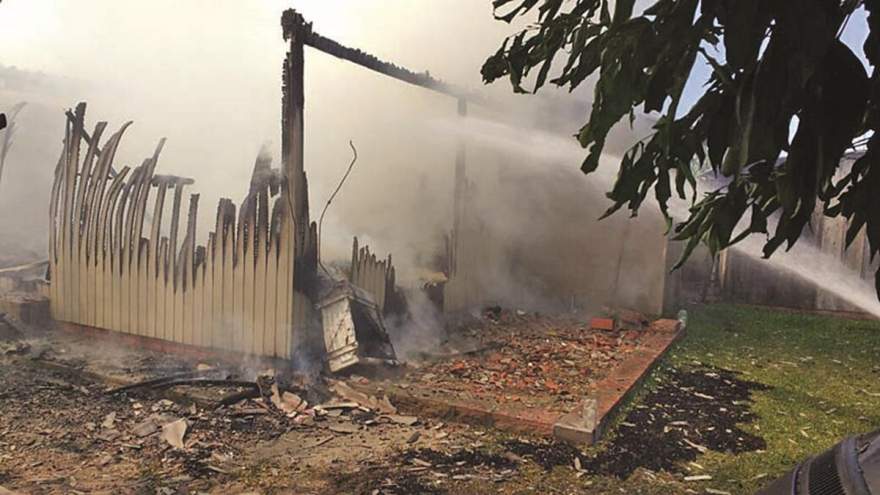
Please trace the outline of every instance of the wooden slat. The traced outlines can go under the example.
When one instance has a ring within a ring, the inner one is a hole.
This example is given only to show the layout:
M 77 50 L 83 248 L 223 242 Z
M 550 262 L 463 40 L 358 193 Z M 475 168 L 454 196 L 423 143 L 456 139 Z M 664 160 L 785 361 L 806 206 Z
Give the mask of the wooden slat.
M 178 338 L 181 330 L 178 326 L 178 322 L 182 320 L 182 308 L 178 307 L 177 293 L 179 282 L 179 263 L 178 259 L 179 251 L 177 240 L 180 222 L 180 213 L 184 183 L 176 183 L 173 202 L 169 243 L 168 259 L 169 263 L 168 272 L 170 295 L 166 293 L 166 339 L 179 342 Z
M 258 193 L 255 243 L 254 296 L 254 321 L 252 334 L 253 342 L 253 353 L 259 355 L 267 355 L 270 351 L 266 346 L 267 341 L 265 316 L 266 310 L 266 273 L 267 267 L 266 252 L 268 232 L 268 192 L 264 186 Z
M 167 303 L 167 290 L 168 284 L 167 280 L 168 271 L 167 267 L 168 257 L 168 237 L 162 237 L 159 241 L 159 249 L 156 253 L 158 260 L 158 271 L 156 277 L 156 314 L 154 318 L 156 329 L 156 338 L 168 340 L 168 332 L 166 324 L 168 320 L 165 310 L 165 306 Z
M 216 240 L 216 232 L 209 232 L 208 242 L 206 249 L 206 259 L 204 279 L 203 302 L 203 325 L 205 329 L 205 333 L 203 337 L 203 344 L 207 347 L 218 347 L 217 343 L 215 338 L 218 332 L 215 323 L 215 311 L 213 310 L 214 296 L 214 275 Z
M 136 330 L 139 335 L 150 336 L 150 331 L 148 323 L 148 306 L 151 298 L 149 292 L 149 279 L 155 277 L 150 277 L 148 262 L 149 240 L 140 238 L 138 244 L 136 259 L 137 267 L 137 290 L 134 294 L 135 299 L 133 307 L 137 308 L 138 317 Z
M 71 181 L 71 174 L 75 175 L 75 170 L 71 172 L 70 163 L 70 144 L 72 123 L 66 122 L 65 131 L 62 182 L 59 194 L 59 208 L 58 223 L 59 229 L 58 280 L 59 284 L 58 311 L 62 320 L 69 320 L 69 288 L 70 282 L 67 270 L 69 262 L 69 214 L 68 199 L 70 195 Z
M 138 320 L 137 318 L 136 330 L 139 335 L 149 335 L 153 333 L 150 327 L 152 322 L 148 315 L 149 307 L 152 297 L 149 279 L 154 277 L 149 275 L 148 262 L 150 250 L 149 241 L 143 240 L 143 234 L 146 208 L 148 203 L 159 155 L 165 143 L 165 138 L 160 139 L 152 157 L 144 162 L 145 171 L 142 177 L 138 195 L 135 199 L 134 217 L 131 228 L 131 233 L 135 256 L 133 264 L 137 266 L 138 274 L 135 289 L 132 293 L 132 307 L 137 309 Z
M 290 321 L 291 307 L 290 298 L 293 282 L 291 264 L 292 257 L 291 232 L 291 221 L 283 191 L 281 196 L 276 201 L 279 213 L 279 240 L 277 248 L 278 268 L 276 282 L 275 351 L 275 355 L 284 358 L 289 357 L 289 345 L 291 328 Z
M 73 315 L 71 309 L 71 288 L 72 279 L 68 267 L 71 263 L 70 254 L 70 204 L 69 199 L 73 193 L 73 189 L 76 179 L 76 170 L 71 164 L 71 145 L 73 124 L 68 122 L 65 129 L 64 146 L 64 184 L 62 190 L 59 220 L 61 233 L 59 271 L 61 286 L 61 303 L 60 307 L 62 320 L 70 320 Z
M 278 342 L 279 331 L 277 324 L 277 307 L 278 287 L 277 282 L 279 275 L 278 271 L 279 259 L 278 245 L 280 240 L 280 202 L 276 199 L 273 203 L 271 218 L 268 234 L 268 249 L 266 259 L 266 295 L 265 314 L 264 318 L 266 330 L 264 347 L 266 350 L 265 354 L 271 356 L 278 356 L 280 349 Z
M 80 143 L 84 129 L 85 104 L 79 103 L 77 107 L 67 143 L 67 171 L 63 218 L 64 224 L 64 240 L 63 244 L 66 281 L 65 286 L 65 312 L 68 319 L 75 322 L 79 322 L 79 277 L 78 252 L 78 228 L 74 220 L 77 185 L 79 173 L 80 153 Z
M 184 309 L 183 305 L 184 301 L 184 290 L 182 286 L 183 270 L 178 265 L 174 283 L 173 300 L 174 307 L 173 314 L 173 336 L 172 340 L 179 343 L 183 343 L 184 326 Z M 178 253 L 178 260 L 180 261 L 179 251 Z
M 94 325 L 94 274 L 87 251 L 90 239 L 88 237 L 88 220 L 91 216 L 92 206 L 91 199 L 94 193 L 95 184 L 99 182 L 96 177 L 99 164 L 95 162 L 96 152 L 100 136 L 107 123 L 99 123 L 96 127 L 93 135 L 97 136 L 92 141 L 88 148 L 82 167 L 74 212 L 74 239 L 75 249 L 78 254 L 78 269 L 80 280 L 79 290 L 80 314 L 79 322 L 86 325 Z
M 131 218 L 128 235 L 130 240 L 129 268 L 130 272 L 129 299 L 131 333 L 144 336 L 145 316 L 145 261 L 140 258 L 145 252 L 142 248 L 141 230 L 142 225 L 137 225 L 143 220 L 143 210 L 146 201 L 142 201 L 148 194 L 152 177 L 150 160 L 146 160 L 143 165 L 143 169 L 136 191 L 130 202 Z
M 103 261 L 102 271 L 103 275 L 103 281 L 100 299 L 103 305 L 103 320 L 100 328 L 113 329 L 114 313 L 114 275 L 113 268 L 115 250 L 112 240 L 112 229 L 114 208 L 125 183 L 125 179 L 130 171 L 129 167 L 124 167 L 116 176 L 111 186 L 107 197 L 102 206 L 99 221 L 100 228 L 98 233 L 97 248 L 102 253 Z
M 231 326 L 224 318 L 223 307 L 224 302 L 223 297 L 223 266 L 225 243 L 228 228 L 226 216 L 228 212 L 226 205 L 227 201 L 221 200 L 221 206 L 218 215 L 214 250 L 215 254 L 212 267 L 213 273 L 213 326 L 212 330 L 214 346 L 223 349 L 228 349 L 232 340 L 230 332 Z
M 235 209 L 232 203 L 228 201 L 227 206 L 226 223 L 224 241 L 224 255 L 222 271 L 223 273 L 223 290 L 222 305 L 223 328 L 228 330 L 233 317 L 233 291 L 237 282 L 234 277 L 234 258 L 235 236 Z
M 256 198 L 250 195 L 246 202 L 248 208 L 244 211 L 245 233 L 243 260 L 244 269 L 243 298 L 243 334 L 242 351 L 252 355 L 255 351 L 254 342 L 254 288 L 255 284 L 254 280 L 255 264 L 254 241 L 256 218 Z
M 49 239 L 49 274 L 51 282 L 49 286 L 50 308 L 51 316 L 55 319 L 60 319 L 58 304 L 59 294 L 59 287 L 61 284 L 58 280 L 58 237 L 57 233 L 59 229 L 58 220 L 58 210 L 59 196 L 63 179 L 63 173 L 64 157 L 67 152 L 62 152 L 55 170 L 53 184 L 50 198 L 49 213 L 50 224 Z
M 113 288 L 112 292 L 113 306 L 113 319 L 111 329 L 122 332 L 126 331 L 128 318 L 126 313 L 127 307 L 127 292 L 125 292 L 125 281 L 127 277 L 127 270 L 122 269 L 128 260 L 124 250 L 124 240 L 123 232 L 125 211 L 133 184 L 139 174 L 137 167 L 131 174 L 114 206 L 115 222 L 113 230 L 111 231 L 113 248 Z
M 191 194 L 190 199 L 185 240 L 183 251 L 182 284 L 183 296 L 183 321 L 182 342 L 188 344 L 194 344 L 194 338 L 193 326 L 194 316 L 194 263 L 196 226 L 199 194 Z
M 234 284 L 233 291 L 233 312 L 231 329 L 232 335 L 231 349 L 244 352 L 246 348 L 244 337 L 245 333 L 245 262 L 246 258 L 245 251 L 245 243 L 247 223 L 245 217 L 250 199 L 245 198 L 239 211 L 235 243 L 235 263 L 233 273 Z
M 86 246 L 88 254 L 97 253 L 98 239 L 102 238 L 104 223 L 100 221 L 105 206 L 104 197 L 107 192 L 107 182 L 114 182 L 109 180 L 109 171 L 113 164 L 115 153 L 122 135 L 130 124 L 130 122 L 123 125 L 110 139 L 105 147 L 104 151 L 99 158 L 95 177 L 93 181 L 94 187 L 89 193 L 86 200 L 88 204 L 93 205 L 87 227 L 90 244 Z M 106 122 L 99 122 L 92 136 L 92 142 L 96 146 L 106 126 Z
M 123 229 L 121 233 L 122 251 L 122 311 L 122 319 L 123 331 L 133 334 L 138 334 L 138 299 L 137 295 L 138 289 L 138 242 L 134 237 L 134 224 L 139 197 L 143 188 L 144 177 L 148 172 L 148 160 L 145 160 L 135 171 L 133 175 L 135 179 L 127 199 Z
M 157 318 L 157 305 L 158 295 L 157 280 L 163 275 L 160 269 L 159 246 L 160 242 L 162 221 L 167 185 L 163 182 L 158 184 L 151 225 L 150 242 L 147 259 L 147 316 L 146 321 L 147 335 L 151 337 L 160 337 L 159 324 Z
M 98 309 L 101 305 L 98 278 L 102 278 L 101 268 L 101 260 L 95 248 L 97 236 L 97 219 L 100 212 L 101 204 L 100 197 L 95 198 L 98 190 L 103 194 L 107 184 L 107 175 L 103 173 L 107 159 L 101 157 L 96 164 L 84 202 L 88 207 L 88 211 L 84 213 L 83 239 L 85 244 L 86 258 L 89 264 L 87 270 L 87 284 L 89 305 L 87 314 L 89 325 L 101 327 L 98 323 Z M 94 129 L 92 141 L 88 152 L 92 154 L 92 148 L 96 149 L 107 123 L 99 122 Z
M 171 255 L 169 238 L 162 236 L 160 243 L 160 275 L 157 281 L 157 313 L 156 318 L 158 327 L 157 336 L 165 340 L 173 340 L 173 275 L 170 269 L 170 261 Z
M 193 319 L 192 323 L 193 329 L 193 344 L 199 346 L 205 346 L 204 337 L 205 332 L 203 323 L 204 311 L 204 294 L 205 272 L 205 246 L 196 246 L 195 269 L 193 288 Z

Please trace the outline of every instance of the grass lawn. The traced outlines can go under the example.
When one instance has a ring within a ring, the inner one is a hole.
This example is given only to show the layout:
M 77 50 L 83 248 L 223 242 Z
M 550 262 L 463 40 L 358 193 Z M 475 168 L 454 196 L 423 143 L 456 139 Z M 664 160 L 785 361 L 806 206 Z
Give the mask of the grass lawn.
M 681 462 L 681 473 L 656 472 L 639 469 L 624 480 L 611 476 L 583 475 L 577 477 L 574 468 L 559 466 L 548 473 L 537 469 L 502 490 L 507 493 L 533 493 L 536 488 L 545 493 L 642 493 L 649 494 L 692 493 L 739 494 L 752 493 L 802 460 L 827 448 L 847 436 L 880 428 L 880 322 L 855 320 L 721 304 L 689 309 L 688 335 L 672 349 L 662 364 L 646 381 L 642 391 L 627 407 L 603 443 L 586 452 L 591 456 L 613 444 L 617 432 L 636 425 L 623 424 L 628 413 L 639 407 L 646 409 L 641 401 L 661 384 L 667 383 L 673 372 L 715 367 L 736 372 L 739 378 L 766 385 L 765 389 L 752 391 L 752 403 L 745 406 L 757 418 L 738 425 L 742 431 L 765 440 L 766 448 L 738 454 L 709 450 L 690 462 Z M 685 481 L 685 476 L 708 475 L 712 479 L 700 481 Z
M 751 493 L 804 458 L 827 448 L 846 436 L 880 428 L 880 322 L 852 320 L 725 305 L 696 307 L 690 311 L 689 336 L 670 353 L 667 363 L 673 366 L 686 366 L 696 361 L 739 372 L 744 378 L 770 386 L 769 390 L 754 392 L 752 410 L 759 418 L 753 423 L 744 425 L 743 429 L 765 439 L 767 446 L 766 451 L 733 455 L 710 452 L 697 461 L 712 475 L 718 488 L 735 493 Z

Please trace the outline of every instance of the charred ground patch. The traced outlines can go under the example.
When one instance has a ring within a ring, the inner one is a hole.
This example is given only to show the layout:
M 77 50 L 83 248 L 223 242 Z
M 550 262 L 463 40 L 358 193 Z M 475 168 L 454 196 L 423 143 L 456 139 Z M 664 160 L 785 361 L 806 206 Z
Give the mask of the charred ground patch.
M 337 493 L 359 493 L 408 494 L 414 493 L 441 494 L 447 493 L 449 487 L 444 485 L 472 480 L 487 482 L 502 482 L 518 469 L 521 460 L 509 452 L 494 453 L 484 449 L 468 448 L 446 452 L 428 448 L 406 450 L 399 454 L 388 463 L 369 465 L 358 471 L 337 476 L 334 480 L 333 489 Z
M 507 447 L 514 453 L 532 460 L 548 470 L 556 466 L 574 466 L 576 457 L 581 469 L 592 474 L 609 475 L 625 478 L 641 467 L 655 471 L 682 472 L 681 463 L 696 460 L 698 455 L 709 450 L 735 454 L 767 448 L 764 439 L 742 430 L 740 425 L 754 421 L 757 417 L 751 410 L 751 393 L 756 390 L 766 390 L 770 388 L 759 383 L 742 379 L 734 372 L 718 368 L 702 366 L 690 369 L 671 369 L 657 380 L 657 386 L 647 392 L 641 401 L 633 407 L 619 423 L 616 433 L 596 454 L 589 456 L 568 445 L 559 443 L 540 443 L 518 440 L 508 442 Z
M 349 473 L 337 476 L 333 481 L 331 489 L 325 491 L 325 493 L 342 493 L 363 494 L 380 493 L 390 495 L 405 495 L 414 493 L 432 495 L 446 494 L 446 490 L 438 487 L 417 474 L 399 471 L 383 470 L 376 469 L 360 473 Z

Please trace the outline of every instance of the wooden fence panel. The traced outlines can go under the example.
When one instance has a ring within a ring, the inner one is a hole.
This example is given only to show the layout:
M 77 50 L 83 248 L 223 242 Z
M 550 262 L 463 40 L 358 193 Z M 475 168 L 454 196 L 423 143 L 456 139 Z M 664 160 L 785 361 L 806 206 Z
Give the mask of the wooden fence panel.
M 387 296 L 394 289 L 395 279 L 391 256 L 385 260 L 379 261 L 375 255 L 371 253 L 369 247 L 365 246 L 360 248 L 356 236 L 353 241 L 352 258 L 349 279 L 353 284 L 372 294 L 377 305 L 382 311 L 386 310 Z
M 50 202 L 49 266 L 51 283 L 49 293 L 52 316 L 58 320 L 193 345 L 227 349 L 267 356 L 291 357 L 292 332 L 309 321 L 311 304 L 306 296 L 294 289 L 294 268 L 297 251 L 309 254 L 314 247 L 315 228 L 294 229 L 286 187 L 264 159 L 256 162 L 253 182 L 237 218 L 235 205 L 225 197 L 218 204 L 216 225 L 205 246 L 198 245 L 197 217 L 199 194 L 191 194 L 186 202 L 182 193 L 191 180 L 156 174 L 162 140 L 151 157 L 134 169 L 123 168 L 111 178 L 115 154 L 128 122 L 100 148 L 106 123 L 96 124 L 84 157 L 80 156 L 80 142 L 87 139 L 84 129 L 85 104 L 71 113 L 65 131 L 64 150 L 55 171 Z M 167 191 L 174 188 L 170 219 L 165 218 Z M 371 257 L 367 268 L 373 275 L 382 264 Z M 181 233 L 181 212 L 187 209 L 186 225 Z M 163 222 L 171 225 L 165 236 Z M 153 216 L 147 219 L 148 204 Z

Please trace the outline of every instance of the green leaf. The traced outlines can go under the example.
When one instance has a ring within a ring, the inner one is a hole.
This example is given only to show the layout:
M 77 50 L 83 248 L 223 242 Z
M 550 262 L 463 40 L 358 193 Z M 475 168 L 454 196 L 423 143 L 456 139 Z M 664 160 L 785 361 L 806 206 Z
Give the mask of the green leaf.
M 538 0 L 522 0 L 521 3 L 508 13 L 500 16 L 496 13 L 495 18 L 510 23 L 513 19 L 522 14 L 526 13 L 530 10 L 537 4 Z M 493 0 L 493 8 L 497 13 L 497 10 L 514 0 Z
M 613 18 L 611 22 L 612 25 L 619 25 L 626 21 L 632 17 L 635 0 L 616 0 Z
M 772 18 L 769 11 L 771 2 L 764 0 L 725 0 L 724 14 L 721 20 L 724 26 L 724 35 L 723 39 L 727 61 L 731 69 L 736 70 L 743 68 L 756 62 L 759 48 Z

